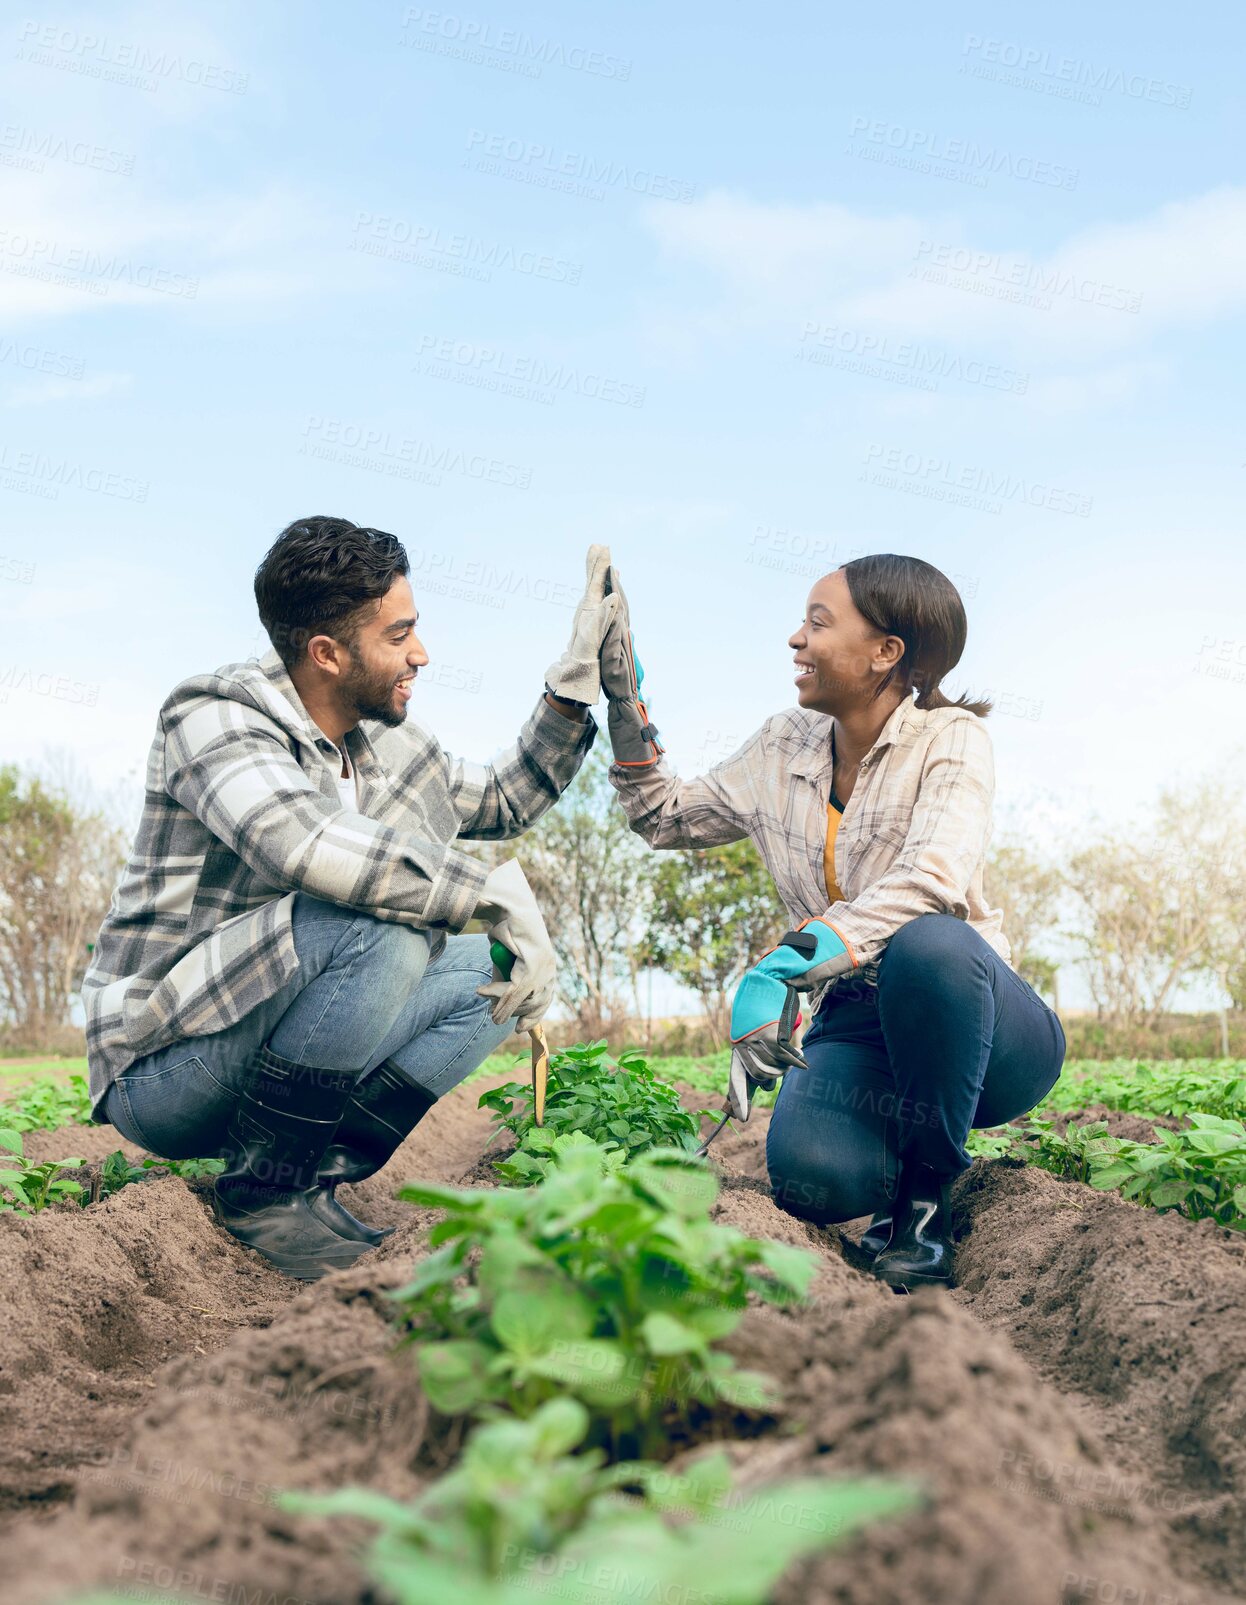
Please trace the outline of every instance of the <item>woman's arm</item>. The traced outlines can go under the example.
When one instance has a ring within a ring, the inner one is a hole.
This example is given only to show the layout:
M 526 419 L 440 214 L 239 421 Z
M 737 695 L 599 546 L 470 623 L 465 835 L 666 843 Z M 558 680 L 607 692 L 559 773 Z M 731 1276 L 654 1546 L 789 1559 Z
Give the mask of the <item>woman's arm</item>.
M 951 720 L 930 742 L 907 835 L 892 866 L 857 897 L 832 904 L 824 917 L 841 935 L 861 965 L 877 961 L 896 929 L 924 913 L 943 912 L 964 919 L 969 915 L 966 893 L 989 839 L 995 785 L 992 743 L 980 717 L 973 716 Z
M 680 781 L 662 753 L 649 765 L 639 768 L 613 762 L 607 773 L 633 830 L 654 848 L 667 849 L 711 847 L 741 840 L 749 835 L 749 823 L 754 811 L 755 776 L 764 769 L 764 747 L 769 721 L 729 757 L 712 767 L 705 776 Z

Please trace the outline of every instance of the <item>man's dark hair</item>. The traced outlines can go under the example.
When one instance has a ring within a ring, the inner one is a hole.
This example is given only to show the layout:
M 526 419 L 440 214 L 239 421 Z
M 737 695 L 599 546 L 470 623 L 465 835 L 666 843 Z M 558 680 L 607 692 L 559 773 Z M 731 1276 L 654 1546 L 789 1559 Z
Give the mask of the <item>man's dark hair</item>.
M 398 576 L 409 576 L 409 563 L 403 546 L 394 535 L 339 518 L 316 516 L 293 521 L 280 533 L 255 572 L 254 589 L 260 620 L 288 672 L 298 665 L 312 636 L 326 633 L 354 653 L 362 625 L 379 610 L 377 605 Z

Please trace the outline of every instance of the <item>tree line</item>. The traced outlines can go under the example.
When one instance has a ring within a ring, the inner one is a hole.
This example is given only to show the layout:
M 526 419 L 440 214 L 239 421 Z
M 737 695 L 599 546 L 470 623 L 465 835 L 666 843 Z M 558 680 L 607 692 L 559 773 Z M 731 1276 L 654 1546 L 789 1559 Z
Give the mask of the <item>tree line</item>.
M 1246 1009 L 1246 816 L 1238 789 L 1223 775 L 1164 790 L 1139 827 L 1089 828 L 1053 860 L 1016 828 L 992 842 L 985 875 L 987 900 L 1000 908 L 1017 970 L 1059 1009 L 1058 981 L 1061 965 L 1080 971 L 1099 1017 L 1109 1025 L 1150 1029 L 1180 1002 L 1183 989 L 1199 980 L 1229 1009 Z M 593 752 L 559 804 L 518 841 L 462 844 L 491 864 L 518 855 L 541 903 L 559 960 L 561 1000 L 583 1038 L 615 1037 L 643 1017 L 642 979 L 650 969 L 663 972 L 697 995 L 711 1044 L 726 1042 L 732 993 L 745 971 L 786 929 L 789 919 L 750 840 L 710 850 L 655 853 L 631 832 L 608 779 L 606 756 Z M 0 765 L 0 1043 L 40 1049 L 63 1033 L 128 849 L 128 834 L 115 813 L 50 778 Z

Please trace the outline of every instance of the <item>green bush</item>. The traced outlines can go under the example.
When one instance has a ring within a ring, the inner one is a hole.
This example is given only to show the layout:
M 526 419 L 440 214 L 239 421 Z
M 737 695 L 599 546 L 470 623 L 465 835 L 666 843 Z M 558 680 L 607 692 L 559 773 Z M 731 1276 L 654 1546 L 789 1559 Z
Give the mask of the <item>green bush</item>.
M 429 1236 L 435 1252 L 419 1264 L 410 1283 L 392 1296 L 408 1342 L 416 1345 L 423 1387 L 434 1406 L 447 1414 L 486 1413 L 504 1408 L 526 1417 L 555 1395 L 577 1397 L 595 1413 L 613 1444 L 636 1443 L 647 1454 L 664 1441 L 670 1420 L 686 1414 L 694 1402 L 766 1412 L 778 1402 L 771 1378 L 738 1368 L 712 1344 L 735 1329 L 751 1292 L 779 1305 L 803 1298 L 817 1262 L 810 1252 L 750 1237 L 708 1219 L 719 1185 L 710 1169 L 680 1150 L 652 1150 L 624 1166 L 606 1150 L 575 1133 L 564 1139 L 539 1187 L 462 1189 L 416 1183 L 401 1188 L 399 1198 L 446 1212 Z
M 577 1045 L 550 1056 L 543 1126 L 536 1126 L 534 1096 L 531 1082 L 515 1081 L 481 1095 L 477 1105 L 495 1111 L 495 1137 L 508 1130 L 517 1139 L 515 1152 L 495 1165 L 501 1177 L 522 1186 L 541 1179 L 547 1172 L 556 1139 L 576 1133 L 618 1156 L 618 1163 L 660 1146 L 694 1152 L 700 1140 L 696 1117 L 683 1109 L 673 1088 L 658 1078 L 638 1051 L 623 1054 L 616 1064 L 608 1058 L 605 1040 Z
M 701 1460 L 676 1481 L 657 1466 L 641 1462 L 605 1467 L 602 1449 L 582 1447 L 591 1427 L 584 1405 L 563 1397 L 541 1405 L 529 1419 L 480 1424 L 470 1436 L 458 1466 L 407 1506 L 364 1488 L 345 1489 L 325 1496 L 284 1493 L 279 1505 L 297 1513 L 364 1518 L 379 1529 L 369 1554 L 369 1570 L 387 1596 L 402 1605 L 454 1600 L 461 1605 L 530 1605 L 534 1598 L 574 1599 L 578 1605 L 615 1605 L 619 1599 L 712 1599 L 724 1605 L 762 1605 L 784 1570 L 799 1557 L 835 1544 L 869 1521 L 910 1510 L 923 1500 L 916 1484 L 872 1479 L 838 1483 L 819 1476 L 760 1489 L 741 1506 L 742 1518 L 722 1509 L 732 1494 L 728 1463 L 721 1451 Z M 778 1523 L 765 1514 L 765 1507 L 801 1510 L 802 1523 Z M 666 1510 L 692 1516 L 678 1526 L 662 1518 Z M 763 1511 L 748 1514 L 754 1500 Z

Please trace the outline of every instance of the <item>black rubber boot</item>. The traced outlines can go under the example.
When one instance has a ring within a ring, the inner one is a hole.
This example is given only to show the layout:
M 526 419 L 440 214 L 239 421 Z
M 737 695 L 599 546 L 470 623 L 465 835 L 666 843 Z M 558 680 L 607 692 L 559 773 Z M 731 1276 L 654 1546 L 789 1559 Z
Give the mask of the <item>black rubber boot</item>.
M 901 1171 L 900 1193 L 895 1204 L 895 1224 L 889 1245 L 879 1252 L 872 1265 L 873 1273 L 898 1291 L 926 1285 L 952 1286 L 953 1248 L 951 1233 L 951 1177 L 941 1176 L 921 1165 L 911 1172 Z
M 877 1212 L 873 1215 L 865 1232 L 861 1237 L 858 1248 L 869 1257 L 873 1258 L 888 1247 L 893 1234 L 895 1206 L 889 1206 L 886 1210 Z
M 358 1084 L 348 1102 L 337 1131 L 318 1168 L 320 1196 L 313 1206 L 320 1218 L 342 1234 L 375 1245 L 395 1231 L 394 1227 L 374 1228 L 361 1221 L 338 1201 L 335 1188 L 342 1182 L 353 1183 L 364 1180 L 379 1171 L 437 1099 L 410 1079 L 388 1059 Z
M 357 1074 L 313 1068 L 285 1059 L 264 1045 L 254 1052 L 246 1084 L 230 1123 L 224 1155 L 227 1167 L 214 1181 L 214 1208 L 217 1220 L 238 1240 L 254 1249 L 286 1276 L 309 1281 L 352 1264 L 371 1245 L 339 1234 L 312 1206 L 319 1201 L 318 1166 L 335 1132 Z

